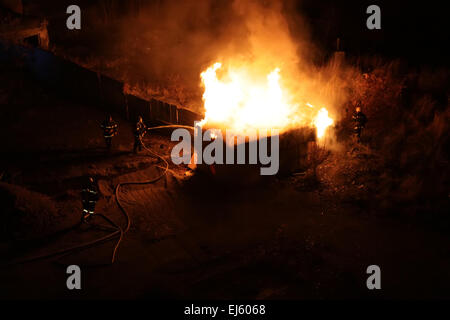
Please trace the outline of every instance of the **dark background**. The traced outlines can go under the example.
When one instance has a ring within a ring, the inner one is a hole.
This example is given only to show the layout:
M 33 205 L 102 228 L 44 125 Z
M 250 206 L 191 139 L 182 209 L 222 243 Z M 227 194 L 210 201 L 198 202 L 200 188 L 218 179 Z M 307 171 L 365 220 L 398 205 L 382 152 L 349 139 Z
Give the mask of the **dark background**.
M 318 0 L 284 0 L 287 13 L 294 11 L 302 16 L 308 22 L 314 42 L 323 48 L 331 51 L 335 49 L 337 36 L 341 38 L 341 47 L 351 55 L 372 54 L 380 54 L 388 58 L 405 58 L 414 63 L 436 65 L 448 65 L 447 59 L 449 51 L 446 45 L 449 41 L 448 26 L 448 12 L 444 1 L 366 1 L 350 0 L 344 1 Z M 73 1 L 52 1 L 48 0 L 34 1 L 24 0 L 24 6 L 28 14 L 48 16 L 51 22 L 59 24 L 66 19 L 65 10 Z M 369 30 L 366 26 L 367 17 L 366 10 L 368 6 L 374 4 L 381 8 L 381 30 Z M 119 2 L 117 7 L 122 14 L 130 10 L 130 2 L 126 1 Z M 91 1 L 81 0 L 76 2 L 81 7 L 92 6 L 102 1 Z M 160 0 L 140 1 L 141 3 L 156 2 L 165 2 Z M 216 1 L 218 6 L 223 6 L 225 1 Z
M 337 37 L 341 38 L 343 50 L 348 58 L 377 57 L 388 62 L 374 67 L 372 72 L 356 73 L 348 77 L 349 98 L 360 99 L 369 121 L 363 136 L 363 146 L 353 144 L 351 113 L 335 128 L 345 149 L 318 157 L 314 169 L 297 176 L 282 178 L 276 183 L 253 188 L 235 185 L 231 187 L 200 175 L 180 186 L 171 179 L 175 188 L 166 190 L 160 185 L 121 194 L 131 204 L 133 229 L 120 246 L 119 262 L 108 268 L 88 268 L 83 276 L 85 289 L 80 293 L 69 292 L 65 286 L 67 275 L 62 265 L 49 260 L 2 269 L 0 273 L 0 298 L 86 298 L 155 298 L 242 299 L 449 298 L 450 240 L 448 159 L 449 137 L 448 79 L 446 11 L 442 5 L 430 3 L 391 2 L 286 0 L 284 5 L 294 37 L 304 19 L 313 44 L 324 50 L 317 50 L 318 63 L 333 54 Z M 92 239 L 96 234 L 78 229 L 46 238 L 79 222 L 81 181 L 89 175 L 101 179 L 102 198 L 97 205 L 98 210 L 124 226 L 124 218 L 113 199 L 113 190 L 119 179 L 151 179 L 157 169 L 152 157 L 129 154 L 133 143 L 132 124 L 114 114 L 120 125 L 120 134 L 114 141 L 112 154 L 105 153 L 100 126 L 106 112 L 88 97 L 89 91 L 77 85 L 72 93 L 79 101 L 44 90 L 18 62 L 0 66 L 1 132 L 11 138 L 2 140 L 2 167 L 8 170 L 0 194 L 5 200 L 1 229 L 14 231 L 12 235 L 1 233 L 10 242 L 0 242 L 0 260 L 21 259 L 47 253 Z M 83 57 L 86 64 L 93 58 L 108 63 L 131 52 L 129 60 L 119 60 L 118 67 L 138 62 L 130 74 L 147 73 L 160 64 L 152 54 L 163 58 L 169 55 L 165 50 L 145 51 L 146 39 L 138 25 L 126 25 L 126 33 L 113 19 L 124 17 L 137 0 L 123 1 L 106 17 L 112 19 L 103 24 L 101 5 L 115 0 L 76 1 L 85 14 L 81 32 L 65 29 L 66 9 L 73 1 L 29 1 L 25 14 L 45 17 L 49 20 L 50 40 L 62 56 Z M 60 264 L 82 263 L 93 266 L 110 260 L 112 242 L 104 246 L 64 257 Z M 382 269 L 382 292 L 371 292 L 366 289 L 366 267 L 378 263 Z M 366 9 L 371 3 L 381 6 L 382 30 L 368 30 Z M 146 140 L 156 153 L 169 155 L 168 137 L 151 134 Z M 197 87 L 199 69 L 194 66 L 190 70 L 196 80 L 183 82 Z M 394 58 L 407 65 L 403 74 L 395 71 Z M 185 21 L 173 18 L 172 23 L 188 28 L 192 22 L 189 16 Z M 218 9 L 229 6 L 230 0 L 211 0 Z M 202 30 L 210 23 L 219 24 L 218 19 L 207 19 L 206 23 L 192 24 Z M 167 89 L 163 75 L 154 77 L 156 83 Z M 94 60 L 92 70 L 104 71 L 102 64 Z M 178 175 L 186 175 L 185 168 L 175 166 L 170 170 L 179 170 Z M 170 48 L 176 41 L 163 42 L 161 48 Z M 22 201 L 8 208 L 9 200 L 17 198 Z M 122 44 L 126 51 L 113 50 L 116 44 Z M 341 110 L 353 108 L 350 100 Z M 175 64 L 176 60 L 169 56 L 168 63 Z
M 313 37 L 315 42 L 330 50 L 334 49 L 336 37 L 340 37 L 343 49 L 352 55 L 365 54 L 380 54 L 388 58 L 405 58 L 414 63 L 439 64 L 447 65 L 448 49 L 446 45 L 449 39 L 448 32 L 448 15 L 443 2 L 423 1 L 418 2 L 408 1 L 363 1 L 351 0 L 347 1 L 313 0 L 297 1 L 297 8 L 310 21 Z M 366 26 L 366 21 L 369 16 L 366 12 L 367 7 L 372 4 L 377 4 L 381 10 L 381 30 L 369 30 Z

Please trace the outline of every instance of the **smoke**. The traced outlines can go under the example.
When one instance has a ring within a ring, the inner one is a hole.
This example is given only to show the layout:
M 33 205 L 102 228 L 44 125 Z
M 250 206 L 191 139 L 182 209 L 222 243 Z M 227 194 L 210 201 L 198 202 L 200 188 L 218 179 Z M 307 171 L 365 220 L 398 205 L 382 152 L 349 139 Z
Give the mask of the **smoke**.
M 263 78 L 276 68 L 280 68 L 283 87 L 289 88 L 291 103 L 297 105 L 299 112 L 310 113 L 318 110 L 322 107 L 326 107 L 334 118 L 339 117 L 338 108 L 347 98 L 345 94 L 347 71 L 334 67 L 318 67 L 313 64 L 315 57 L 324 55 L 310 42 L 308 27 L 297 10 L 295 1 L 287 0 L 266 1 L 258 0 L 235 1 L 223 0 L 189 0 L 183 1 L 169 0 L 148 2 L 140 5 L 137 13 L 123 20 L 121 27 L 121 36 L 118 40 L 122 46 L 122 54 L 127 57 L 127 81 L 138 79 L 146 83 L 148 93 L 199 112 L 203 113 L 201 97 L 203 90 L 200 79 L 200 73 L 215 62 L 221 62 L 226 67 L 237 67 L 244 65 L 251 70 L 255 78 Z M 312 110 L 304 105 L 308 102 L 315 106 L 316 110 Z
M 129 78 L 138 78 L 143 79 L 153 87 L 166 88 L 169 92 L 158 92 L 163 95 L 175 95 L 181 104 L 191 103 L 193 99 L 197 104 L 201 101 L 200 78 L 200 72 L 216 59 L 221 54 L 234 51 L 241 46 L 245 46 L 245 30 L 242 18 L 235 14 L 231 1 L 218 1 L 192 0 L 182 1 L 170 0 L 165 2 L 157 1 L 147 3 L 140 7 L 138 14 L 123 21 L 121 31 L 121 39 L 123 55 L 129 58 L 128 70 Z M 199 110 L 200 106 L 194 103 L 191 108 Z

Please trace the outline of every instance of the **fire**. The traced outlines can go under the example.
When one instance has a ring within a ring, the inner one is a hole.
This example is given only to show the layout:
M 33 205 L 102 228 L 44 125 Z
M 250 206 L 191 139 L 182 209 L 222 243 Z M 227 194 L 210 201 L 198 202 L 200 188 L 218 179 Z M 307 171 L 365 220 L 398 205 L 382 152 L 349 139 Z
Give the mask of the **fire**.
M 317 136 L 320 140 L 324 135 L 325 133 L 327 128 L 334 123 L 334 120 L 329 117 L 327 109 L 323 108 L 321 109 L 320 109 L 315 119 L 314 120 L 314 125 L 316 126 L 317 130 Z
M 253 79 L 246 69 L 238 69 L 229 70 L 226 76 L 227 80 L 219 80 L 217 77 L 217 72 L 221 67 L 221 63 L 216 63 L 201 74 L 201 76 L 205 89 L 203 96 L 205 110 L 205 122 L 223 125 L 229 129 L 241 132 L 248 128 L 256 129 L 283 128 L 289 125 L 293 109 L 283 98 L 283 91 L 280 86 L 279 82 L 280 76 L 278 67 L 266 76 L 265 81 L 260 81 Z
M 217 62 L 200 74 L 204 88 L 203 98 L 205 111 L 205 116 L 200 125 L 217 126 L 231 130 L 244 135 L 247 129 L 277 129 L 281 131 L 291 128 L 313 124 L 317 129 L 317 136 L 322 139 L 327 127 L 334 122 L 328 115 L 328 111 L 323 107 L 314 117 L 314 106 L 309 103 L 305 104 L 310 108 L 302 110 L 300 104 L 291 102 L 289 90 L 280 84 L 281 77 L 279 67 L 266 74 L 253 70 L 249 67 L 229 67 L 222 71 L 222 64 Z M 219 80 L 218 73 L 221 75 Z

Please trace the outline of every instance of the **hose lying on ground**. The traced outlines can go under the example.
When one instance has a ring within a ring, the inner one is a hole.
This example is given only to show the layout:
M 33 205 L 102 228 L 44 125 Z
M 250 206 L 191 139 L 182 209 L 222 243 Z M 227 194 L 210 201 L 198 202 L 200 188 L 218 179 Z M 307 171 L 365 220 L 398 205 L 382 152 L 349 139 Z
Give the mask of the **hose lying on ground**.
M 159 176 L 153 179 L 145 181 L 134 181 L 118 183 L 115 188 L 115 197 L 117 205 L 124 215 L 126 219 L 126 224 L 125 229 L 123 229 L 103 214 L 94 214 L 92 215 L 101 217 L 113 226 L 114 231 L 107 235 L 88 242 L 63 249 L 47 254 L 45 254 L 17 262 L 8 264 L 5 266 L 22 264 L 50 258 L 56 256 L 65 256 L 77 251 L 89 248 L 93 246 L 119 237 L 119 238 L 114 247 L 111 259 L 111 264 L 115 263 L 118 248 L 126 232 L 128 232 L 131 225 L 131 221 L 129 215 L 121 203 L 119 195 L 120 188 L 124 186 L 135 185 L 142 185 L 151 184 L 157 182 L 167 174 L 169 166 L 168 161 L 164 157 L 149 149 L 146 146 L 141 140 L 143 147 L 155 157 L 161 159 L 165 164 L 163 171 Z M 160 126 L 148 128 L 147 130 L 154 130 L 166 128 L 182 128 L 193 129 L 193 126 L 175 125 L 163 125 L 165 126 Z
M 45 259 L 53 257 L 58 256 L 62 257 L 74 252 L 89 248 L 93 246 L 110 240 L 118 236 L 120 241 L 123 237 L 123 233 L 122 229 L 105 216 L 102 214 L 94 214 L 91 216 L 99 216 L 103 218 L 115 226 L 115 231 L 109 234 L 94 240 L 78 245 L 73 246 L 56 251 L 51 253 L 38 256 L 19 261 L 14 263 L 7 264 L 2 266 L 18 265 Z M 112 263 L 114 262 L 115 255 L 119 242 L 118 242 L 115 247 L 113 252 Z
M 145 150 L 147 151 L 164 162 L 165 166 L 163 173 L 159 176 L 153 179 L 145 181 L 138 181 L 118 183 L 115 189 L 116 202 L 118 206 L 125 215 L 127 221 L 124 233 L 128 232 L 131 222 L 128 214 L 120 202 L 119 193 L 120 187 L 128 185 L 141 185 L 150 184 L 156 182 L 162 178 L 166 175 L 169 167 L 169 164 L 166 159 L 162 156 L 147 148 L 145 144 L 140 140 Z M 191 129 L 195 128 L 191 126 L 179 125 L 165 125 L 163 126 L 159 126 L 155 127 L 147 128 L 147 131 L 168 128 L 186 128 Z

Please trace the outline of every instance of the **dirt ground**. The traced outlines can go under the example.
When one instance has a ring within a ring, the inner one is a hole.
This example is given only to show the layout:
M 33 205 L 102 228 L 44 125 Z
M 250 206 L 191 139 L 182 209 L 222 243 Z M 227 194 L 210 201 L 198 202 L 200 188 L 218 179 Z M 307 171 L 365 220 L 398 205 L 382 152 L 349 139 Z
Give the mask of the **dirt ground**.
M 450 234 L 423 219 L 388 214 L 377 204 L 381 199 L 372 198 L 373 174 L 361 172 L 356 176 L 350 176 L 365 161 L 364 150 L 333 151 L 317 168 L 317 179 L 308 174 L 272 179 L 251 186 L 239 184 L 225 185 L 208 175 L 192 172 L 188 167 L 171 165 L 165 178 L 151 185 L 122 187 L 119 196 L 131 218 L 131 227 L 120 245 L 116 262 L 109 266 L 114 240 L 73 254 L 21 264 L 17 262 L 98 238 L 106 232 L 85 225 L 79 226 L 81 207 L 80 193 L 82 180 L 89 175 L 98 178 L 101 197 L 96 209 L 120 225 L 125 225 L 124 216 L 117 206 L 113 190 L 118 182 L 147 180 L 159 175 L 161 163 L 145 151 L 133 156 L 131 127 L 124 119 L 118 119 L 121 133 L 114 139 L 112 153 L 105 152 L 99 125 L 105 115 L 93 106 L 76 104 L 43 91 L 25 79 L 26 96 L 4 71 L 1 82 L 10 84 L 1 88 L 2 122 L 0 129 L 2 138 L 1 159 L 3 178 L 1 189 L 2 199 L 13 199 L 22 216 L 20 222 L 41 221 L 39 229 L 21 228 L 15 233 L 5 233 L 0 243 L 0 298 L 5 299 L 22 299 L 189 298 L 236 299 L 450 298 Z M 151 134 L 144 139 L 149 148 L 169 159 L 171 144 L 167 135 Z M 69 291 L 66 287 L 66 266 L 76 264 L 82 268 L 82 290 Z M 366 268 L 373 264 L 379 265 L 382 273 L 382 290 L 369 291 L 366 286 Z M 38 200 L 41 206 L 54 209 L 46 211 L 46 218 L 31 209 Z M 376 171 L 376 155 L 372 154 L 371 167 Z M 8 230 L 7 219 L 2 226 Z

